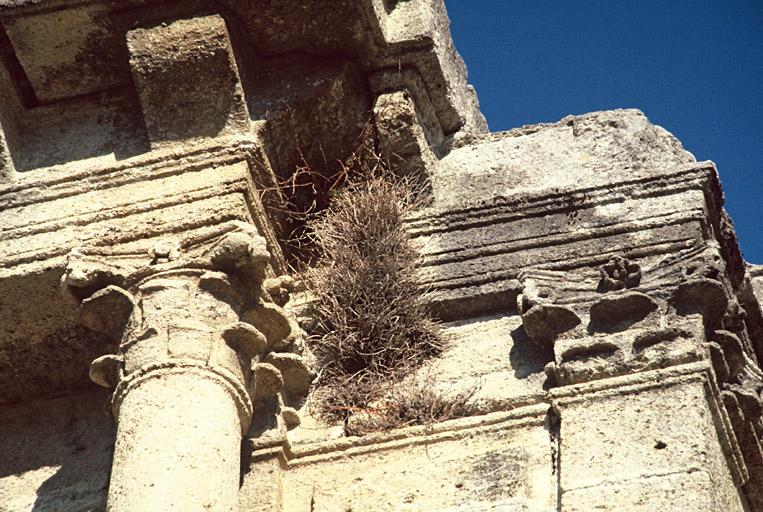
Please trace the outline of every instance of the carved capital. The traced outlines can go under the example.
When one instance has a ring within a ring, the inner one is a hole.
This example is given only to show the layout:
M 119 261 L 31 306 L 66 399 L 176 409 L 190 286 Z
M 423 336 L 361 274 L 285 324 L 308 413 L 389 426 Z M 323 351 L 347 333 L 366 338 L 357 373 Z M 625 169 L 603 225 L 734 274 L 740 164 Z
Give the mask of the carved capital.
M 527 337 L 540 346 L 553 352 L 554 360 L 547 367 L 548 375 L 559 384 L 569 384 L 705 359 L 711 360 L 719 386 L 745 407 L 745 415 L 757 422 L 760 408 L 750 405 L 763 389 L 763 376 L 747 329 L 746 314 L 727 275 L 720 248 L 712 241 L 658 261 L 632 261 L 622 256 L 611 257 L 603 266 L 565 270 L 529 269 L 518 275 L 522 288 L 517 305 Z
M 116 415 L 126 394 L 149 379 L 164 374 L 187 372 L 218 382 L 228 390 L 237 406 L 243 430 L 248 428 L 253 408 L 252 400 L 264 400 L 280 394 L 288 400 L 299 400 L 307 393 L 313 374 L 301 358 L 303 333 L 296 323 L 280 306 L 272 302 L 269 294 L 263 287 L 270 257 L 265 240 L 254 227 L 241 223 L 230 223 L 224 231 L 201 246 L 166 240 L 156 243 L 142 258 L 137 255 L 113 255 L 73 251 L 62 281 L 65 291 L 80 301 L 81 322 L 88 328 L 106 334 L 119 343 L 118 353 L 97 358 L 91 366 L 91 379 L 99 385 L 116 388 L 113 403 Z

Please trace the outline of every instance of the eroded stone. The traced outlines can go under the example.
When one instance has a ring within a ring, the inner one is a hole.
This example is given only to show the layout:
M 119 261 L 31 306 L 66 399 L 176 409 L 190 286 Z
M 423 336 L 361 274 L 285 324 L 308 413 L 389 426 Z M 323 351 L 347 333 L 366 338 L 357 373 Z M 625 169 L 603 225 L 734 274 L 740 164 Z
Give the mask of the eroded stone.
M 650 297 L 640 292 L 625 292 L 615 295 L 607 295 L 594 302 L 590 309 L 590 328 L 595 332 L 614 332 L 626 329 L 635 324 L 647 318 L 650 314 L 658 309 L 659 305 Z
M 523 325 L 529 337 L 537 343 L 544 345 L 552 343 L 559 335 L 572 329 L 581 323 L 580 318 L 571 310 L 562 306 L 550 305 L 535 305 L 522 315 Z

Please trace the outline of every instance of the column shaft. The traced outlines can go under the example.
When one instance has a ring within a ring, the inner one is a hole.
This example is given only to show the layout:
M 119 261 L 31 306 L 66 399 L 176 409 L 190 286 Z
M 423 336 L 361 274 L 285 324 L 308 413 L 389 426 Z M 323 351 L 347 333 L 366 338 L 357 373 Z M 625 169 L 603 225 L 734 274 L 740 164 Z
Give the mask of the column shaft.
M 232 512 L 237 510 L 240 463 L 241 426 L 233 392 L 222 378 L 207 370 L 171 369 L 156 370 L 144 376 L 141 382 L 135 382 L 121 403 L 118 421 L 118 430 L 109 491 L 108 512 L 130 512 L 167 511 L 190 512 L 199 511 Z

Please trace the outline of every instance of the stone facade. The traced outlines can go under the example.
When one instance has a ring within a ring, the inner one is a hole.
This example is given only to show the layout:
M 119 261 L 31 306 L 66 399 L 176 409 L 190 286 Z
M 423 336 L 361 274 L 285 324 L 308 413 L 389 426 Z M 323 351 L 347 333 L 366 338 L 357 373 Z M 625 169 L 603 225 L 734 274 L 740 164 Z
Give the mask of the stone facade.
M 599 112 L 490 134 L 452 42 L 443 0 L 190 1 L 8 0 L 0 2 L 0 511 L 242 511 L 641 511 L 763 511 L 762 399 L 763 270 L 744 263 L 713 163 L 696 161 L 673 136 L 634 110 Z M 288 274 L 280 184 L 302 164 L 328 170 L 351 155 L 370 118 L 375 148 L 397 173 L 425 179 L 432 199 L 406 220 L 411 239 L 420 254 L 422 292 L 444 324 L 445 351 L 419 370 L 446 392 L 476 389 L 475 416 L 354 437 L 310 414 L 315 368 L 305 340 L 310 300 Z

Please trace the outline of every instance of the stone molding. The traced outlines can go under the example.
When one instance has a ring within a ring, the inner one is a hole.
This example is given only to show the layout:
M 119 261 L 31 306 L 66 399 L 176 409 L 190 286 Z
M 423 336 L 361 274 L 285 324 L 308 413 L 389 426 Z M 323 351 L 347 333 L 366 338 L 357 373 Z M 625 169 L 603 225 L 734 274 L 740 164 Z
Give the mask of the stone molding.
M 707 360 L 550 389 L 533 403 L 518 405 L 513 409 L 427 425 L 402 428 L 361 437 L 295 444 L 284 440 L 282 445 L 258 448 L 251 456 L 251 479 L 256 478 L 258 468 L 267 468 L 277 481 L 290 482 L 289 493 L 303 492 L 292 486 L 301 482 L 299 474 L 326 471 L 335 463 L 366 465 L 371 460 L 402 451 L 408 453 L 421 447 L 431 450 L 441 444 L 498 437 L 505 443 L 512 443 L 521 432 L 540 428 L 551 437 L 551 449 L 545 462 L 549 465 L 554 500 L 561 500 L 564 493 L 575 491 L 576 487 L 564 487 L 576 476 L 563 442 L 565 430 L 581 427 L 566 425 L 566 417 L 571 411 L 597 404 L 610 404 L 614 411 L 622 400 L 696 385 L 702 389 L 711 418 L 708 422 L 716 431 L 721 450 L 727 460 L 731 478 L 737 486 L 749 485 L 748 463 L 742 455 L 737 437 L 722 400 L 712 367 Z M 704 452 L 688 451 L 693 459 L 677 465 L 688 473 L 702 469 L 698 464 Z M 602 483 L 617 483 L 616 477 L 602 474 Z M 585 446 L 566 447 L 585 454 L 591 450 Z M 633 414 L 628 421 L 636 425 L 639 417 Z M 616 438 L 619 432 L 608 432 L 609 438 Z M 645 477 L 658 475 L 650 475 L 649 468 L 643 468 Z M 275 496 L 273 506 L 282 498 Z M 251 484 L 245 481 L 244 490 Z M 343 494 L 338 488 L 336 496 Z
M 422 252 L 422 285 L 427 288 L 432 304 L 445 319 L 458 319 L 512 308 L 521 286 L 516 278 L 522 269 L 569 270 L 601 266 L 612 256 L 622 254 L 631 259 L 664 256 L 697 248 L 697 236 L 708 237 L 712 217 L 719 214 L 717 205 L 709 204 L 711 217 L 696 201 L 698 195 L 702 200 L 721 194 L 714 167 L 700 162 L 656 176 L 629 181 L 619 181 L 584 190 L 553 190 L 542 193 L 517 196 L 497 196 L 488 204 L 477 204 L 460 208 L 428 208 L 410 217 L 407 224 L 414 243 Z M 577 217 L 597 209 L 613 206 L 624 208 L 637 208 L 641 215 L 630 214 L 627 220 L 594 217 L 583 222 Z M 662 212 L 653 204 L 679 194 L 689 194 L 678 205 L 671 203 L 671 210 Z M 575 209 L 575 218 L 570 218 L 571 209 Z
M 192 225 L 153 223 L 148 225 L 138 222 L 139 216 L 196 202 L 202 207 L 204 200 L 238 193 L 243 198 L 241 211 L 231 211 L 227 217 L 251 220 L 269 241 L 274 266 L 279 272 L 283 272 L 282 256 L 272 227 L 267 223 L 263 204 L 252 180 L 265 189 L 273 187 L 274 179 L 259 162 L 257 146 L 250 143 L 238 144 L 223 148 L 217 143 L 191 151 L 175 152 L 115 168 L 91 169 L 62 176 L 54 180 L 21 180 L 5 190 L 0 186 L 0 205 L 8 221 L 0 239 L 10 243 L 23 240 L 25 246 L 15 250 L 9 248 L 3 255 L 0 266 L 10 269 L 26 264 L 43 264 L 47 261 L 63 257 L 76 244 L 94 247 L 100 244 L 114 246 L 145 238 L 165 237 L 175 233 L 209 227 L 226 220 L 224 216 L 187 219 Z M 128 231 L 119 230 L 105 237 L 96 230 L 80 229 L 78 237 L 65 244 L 30 249 L 30 238 L 47 235 L 74 226 L 86 227 L 104 222 L 113 225 L 132 222 L 131 216 L 138 224 Z M 113 204 L 101 205 L 99 201 L 83 201 L 82 181 L 89 183 L 91 195 L 111 194 Z M 145 185 L 151 182 L 160 183 L 165 179 L 179 182 L 173 188 L 160 193 L 150 191 Z M 33 205 L 38 214 L 31 217 L 18 214 Z M 146 199 L 135 205 L 136 192 L 143 187 Z M 36 222 L 37 218 L 44 215 L 44 222 Z M 207 238 L 211 233 L 198 234 Z M 207 179 L 194 178 L 207 175 Z M 96 232 L 87 238 L 90 231 Z M 193 236 L 189 233 L 190 244 Z

